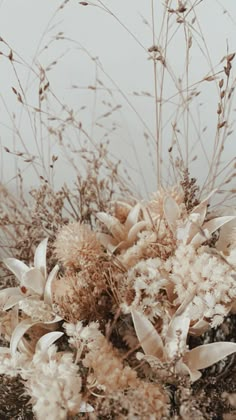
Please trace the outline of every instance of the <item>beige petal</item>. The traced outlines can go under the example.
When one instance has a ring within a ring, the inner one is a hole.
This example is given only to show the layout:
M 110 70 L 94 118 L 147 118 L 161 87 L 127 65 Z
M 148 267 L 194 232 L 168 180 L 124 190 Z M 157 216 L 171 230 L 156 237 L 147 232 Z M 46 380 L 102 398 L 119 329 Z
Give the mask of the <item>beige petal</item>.
M 184 311 L 180 311 L 175 314 L 171 321 L 166 334 L 165 344 L 165 348 L 167 356 L 170 360 L 175 357 L 180 353 L 185 352 L 186 348 L 186 342 L 189 329 L 190 321 L 189 310 L 188 306 Z
M 145 221 L 141 221 L 137 223 L 129 230 L 128 237 L 127 236 L 128 242 L 133 243 L 137 238 L 138 233 L 147 226 L 147 223 Z
M 163 209 L 166 220 L 170 228 L 173 229 L 176 223 L 180 216 L 180 210 L 178 205 L 174 199 L 170 196 L 167 196 L 164 201 Z
M 46 252 L 47 248 L 48 238 L 45 238 L 38 246 L 35 251 L 34 260 L 34 267 L 40 270 L 45 279 L 47 274 L 46 271 Z
M 137 203 L 131 210 L 129 213 L 125 223 L 125 228 L 126 228 L 128 232 L 134 224 L 135 225 L 138 221 L 139 216 L 141 207 L 140 204 L 141 203 Z
M 184 357 L 184 361 L 188 366 L 190 370 L 197 370 L 206 368 L 223 359 L 236 351 L 236 343 L 228 342 L 216 342 L 214 343 L 206 344 L 195 348 L 186 353 Z
M 218 229 L 223 226 L 227 223 L 235 219 L 236 217 L 236 216 L 221 216 L 223 217 L 219 217 L 212 219 L 204 224 L 197 234 L 194 237 L 191 242 L 191 243 L 194 247 L 198 247 L 199 246 L 208 239 L 209 239 L 212 234 Z
M 143 349 L 145 354 L 148 355 L 154 356 L 160 359 L 163 359 L 164 353 L 163 343 L 161 338 L 152 324 L 145 316 L 134 309 L 132 309 L 131 312 L 132 317 L 136 333 L 139 340 L 140 344 Z

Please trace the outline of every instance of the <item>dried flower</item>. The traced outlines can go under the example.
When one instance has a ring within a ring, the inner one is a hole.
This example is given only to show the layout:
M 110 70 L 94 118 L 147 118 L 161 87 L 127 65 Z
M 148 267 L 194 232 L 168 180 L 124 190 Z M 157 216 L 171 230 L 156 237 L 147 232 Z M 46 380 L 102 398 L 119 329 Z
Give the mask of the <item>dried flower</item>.
M 97 262 L 102 253 L 101 245 L 97 239 L 96 234 L 91 230 L 90 225 L 78 223 L 71 223 L 63 227 L 58 234 L 56 240 L 54 244 L 55 248 L 55 254 L 67 269 L 76 271 L 80 269 L 86 268 L 90 265 L 96 265 Z

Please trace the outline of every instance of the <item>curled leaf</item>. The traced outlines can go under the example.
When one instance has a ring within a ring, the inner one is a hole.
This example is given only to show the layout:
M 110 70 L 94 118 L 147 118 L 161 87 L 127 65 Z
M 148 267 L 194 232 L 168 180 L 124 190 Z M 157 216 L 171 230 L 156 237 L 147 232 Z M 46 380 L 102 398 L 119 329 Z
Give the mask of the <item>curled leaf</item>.
M 7 258 L 3 260 L 4 263 L 11 272 L 16 276 L 19 281 L 20 283 L 22 278 L 29 270 L 29 267 L 21 261 L 17 259 L 13 258 Z
M 41 351 L 45 351 L 57 340 L 65 333 L 58 331 L 54 331 L 43 335 L 37 342 L 35 350 Z

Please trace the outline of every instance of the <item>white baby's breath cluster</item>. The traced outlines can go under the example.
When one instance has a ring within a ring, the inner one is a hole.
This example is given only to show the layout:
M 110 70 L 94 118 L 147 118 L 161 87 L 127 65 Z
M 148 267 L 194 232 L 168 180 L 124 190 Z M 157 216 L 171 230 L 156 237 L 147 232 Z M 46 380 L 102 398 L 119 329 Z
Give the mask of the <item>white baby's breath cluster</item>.
M 200 336 L 206 331 L 220 326 L 224 321 L 225 317 L 236 310 L 236 268 L 235 263 L 236 241 L 236 215 L 212 214 L 209 205 L 214 191 L 201 200 L 196 198 L 191 207 L 181 186 L 159 191 L 148 201 L 139 201 L 132 203 L 117 201 L 112 207 L 111 213 L 97 212 L 97 223 L 94 227 L 78 222 L 64 226 L 58 233 L 53 246 L 58 263 L 47 275 L 46 255 L 47 239 L 43 240 L 36 249 L 32 267 L 12 257 L 3 261 L 17 279 L 19 286 L 3 289 L 0 293 L 1 317 L 1 336 L 6 346 L 0 348 L 0 374 L 21 378 L 36 418 L 64 419 L 84 412 L 92 419 L 109 409 L 109 400 L 112 407 L 112 413 L 119 417 L 123 409 L 129 419 L 136 415 L 134 400 L 138 398 L 141 418 L 162 418 L 168 414 L 169 404 L 169 395 L 165 387 L 165 379 L 175 384 L 176 376 L 189 378 L 193 382 L 200 378 L 202 370 L 236 351 L 236 344 L 231 342 L 208 343 L 190 349 L 188 345 L 190 335 Z

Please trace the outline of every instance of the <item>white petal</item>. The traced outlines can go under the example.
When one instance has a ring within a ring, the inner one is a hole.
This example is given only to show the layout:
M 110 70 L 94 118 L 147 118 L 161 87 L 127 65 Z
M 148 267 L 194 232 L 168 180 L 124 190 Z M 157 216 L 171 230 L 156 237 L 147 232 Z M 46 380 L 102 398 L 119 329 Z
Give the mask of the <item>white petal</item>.
M 10 349 L 7 347 L 0 347 L 0 354 L 10 354 Z
M 29 329 L 34 325 L 38 323 L 36 322 L 34 322 L 30 319 L 26 319 L 21 322 L 17 326 L 13 332 L 11 339 L 10 346 L 10 350 L 12 355 L 16 352 L 19 342 L 26 332 Z
M 19 349 L 20 353 L 24 353 L 28 355 L 28 356 L 32 356 L 34 353 L 34 345 L 23 337 L 22 337 L 18 344 L 18 351 Z
M 157 332 L 152 324 L 145 316 L 134 309 L 132 309 L 131 312 L 132 317 L 136 333 L 139 340 L 141 346 L 144 350 L 145 354 L 154 356 L 162 359 L 164 354 L 163 343 L 161 338 Z
M 53 332 L 47 333 L 41 337 L 38 341 L 36 345 L 36 352 L 37 350 L 41 351 L 45 351 L 57 340 L 64 334 L 63 332 L 55 331 Z
M 114 224 L 120 224 L 119 220 L 115 218 L 115 217 L 108 214 L 104 212 L 98 212 L 96 215 L 97 218 L 110 230 Z
M 103 246 L 105 248 L 111 252 L 113 253 L 115 250 L 117 246 L 117 241 L 110 235 L 102 233 L 98 233 L 96 236 L 99 241 Z
M 132 243 L 133 242 L 135 241 L 139 232 L 147 226 L 147 223 L 145 221 L 141 221 L 137 223 L 129 230 L 128 237 L 128 241 Z
M 59 269 L 59 267 L 57 264 L 50 273 L 46 282 L 44 293 L 44 302 L 50 305 L 52 305 L 53 301 L 52 296 L 52 283 L 54 279 L 55 279 Z
M 188 242 L 190 237 L 191 237 L 190 232 L 191 234 L 192 223 L 189 221 L 187 221 L 181 226 L 177 228 L 176 233 L 177 240 L 183 242 L 185 245 Z
M 201 335 L 207 331 L 209 327 L 209 322 L 206 321 L 202 319 L 197 322 L 191 327 L 190 327 L 189 331 L 191 334 L 192 335 L 197 335 L 197 336 Z
M 200 246 L 200 245 L 208 239 L 212 234 L 213 233 L 222 226 L 236 218 L 236 216 L 221 216 L 223 217 L 218 217 L 211 220 L 205 223 L 202 227 L 202 233 L 201 231 L 195 235 L 191 242 L 192 245 L 196 247 Z
M 23 276 L 22 281 L 22 285 L 38 294 L 38 295 L 42 296 L 44 291 L 45 285 L 46 280 L 41 271 L 37 268 L 32 268 Z
M 202 215 L 204 220 L 205 218 L 204 211 L 206 215 L 207 206 L 211 197 L 216 193 L 217 189 L 215 189 L 211 191 L 206 198 L 202 201 L 193 209 L 192 213 L 198 213 Z
M 201 372 L 200 372 L 197 370 L 190 369 L 182 360 L 177 361 L 175 368 L 176 372 L 182 375 L 189 375 L 190 377 L 191 382 L 195 382 L 197 380 L 201 377 Z
M 23 297 L 21 293 L 18 293 L 20 294 L 10 296 L 6 303 L 5 304 L 3 308 L 4 311 L 6 311 L 12 308 L 16 305 L 22 300 L 24 299 L 24 295 Z
M 216 342 L 214 343 L 206 344 L 195 348 L 186 353 L 184 357 L 184 361 L 188 366 L 192 370 L 197 370 L 206 368 L 210 366 L 228 356 L 236 351 L 236 343 L 228 342 Z
M 82 401 L 81 403 L 79 412 L 83 413 L 90 412 L 94 412 L 94 408 L 89 404 L 86 402 Z
M 166 334 L 165 347 L 166 353 L 168 358 L 171 359 L 181 353 L 185 352 L 186 348 L 186 342 L 190 323 L 189 310 L 188 306 L 182 313 L 180 310 L 180 315 L 176 312 L 169 326 Z
M 176 222 L 180 216 L 180 210 L 178 205 L 174 199 L 170 196 L 167 196 L 164 201 L 164 203 L 163 208 L 165 217 L 168 224 L 171 229 L 173 228 Z
M 216 247 L 218 251 L 222 251 L 223 253 L 227 253 L 228 251 L 229 246 L 235 243 L 236 241 L 236 222 L 234 219 L 233 221 L 228 223 L 221 228 L 219 238 L 216 244 Z
M 140 205 L 138 202 L 131 210 L 129 213 L 125 223 L 125 227 L 128 231 L 130 230 L 132 226 L 136 224 L 138 220 L 141 206 Z
M 3 307 L 6 303 L 8 299 L 12 296 L 18 295 L 20 294 L 22 296 L 19 290 L 19 287 L 11 287 L 4 289 L 0 290 L 0 307 Z
M 46 278 L 47 273 L 46 272 L 46 252 L 47 248 L 48 238 L 45 238 L 38 246 L 35 251 L 34 260 L 34 267 L 40 270 L 45 278 Z
M 29 271 L 29 267 L 21 261 L 17 259 L 13 258 L 7 258 L 3 260 L 4 263 L 11 272 L 16 276 L 20 283 L 23 276 L 25 274 Z

